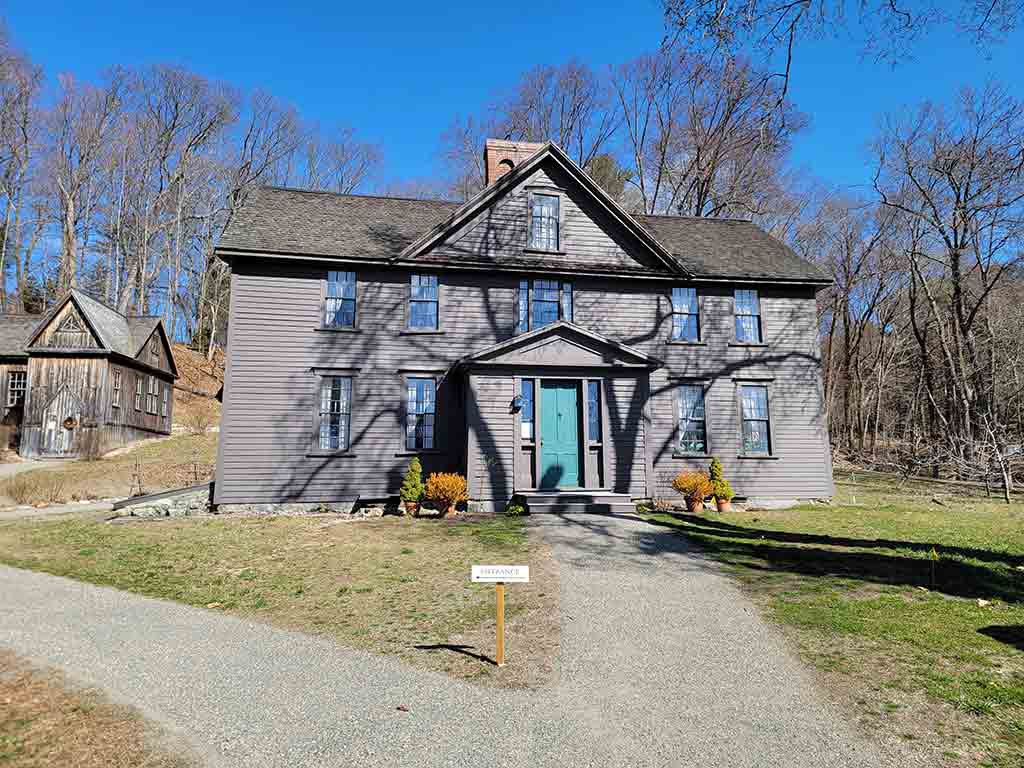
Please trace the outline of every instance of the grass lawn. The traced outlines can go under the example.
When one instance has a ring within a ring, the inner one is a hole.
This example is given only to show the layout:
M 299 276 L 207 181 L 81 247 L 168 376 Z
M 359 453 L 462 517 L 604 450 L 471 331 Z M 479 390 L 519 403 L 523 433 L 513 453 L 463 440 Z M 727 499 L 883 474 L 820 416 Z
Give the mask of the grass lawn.
M 647 518 L 678 530 L 728 567 L 769 616 L 786 628 L 802 655 L 820 670 L 829 690 L 854 710 L 865 728 L 916 744 L 942 766 L 1024 766 L 1024 502 L 1010 504 L 942 486 L 837 475 L 837 494 L 834 505 L 810 505 L 782 511 L 746 511 L 698 516 L 648 513 Z
M 67 686 L 58 674 L 35 669 L 9 652 L 0 650 L 0 765 L 11 768 L 186 768 L 194 763 L 181 756 L 182 746 L 161 743 L 162 739 L 152 726 L 131 710 L 111 704 L 96 692 Z
M 336 639 L 341 643 L 374 652 L 395 655 L 413 663 L 490 684 L 515 687 L 545 684 L 550 678 L 559 637 L 557 569 L 545 546 L 518 520 L 500 517 L 433 520 L 390 517 L 349 523 L 330 516 L 307 517 L 239 517 L 167 519 L 115 524 L 89 519 L 23 520 L 0 524 L 0 562 L 226 612 Z M 509 665 L 498 670 L 488 659 L 493 653 L 494 587 L 469 583 L 470 568 L 473 563 L 529 563 L 537 577 L 511 590 L 506 604 Z
M 199 482 L 209 481 L 216 458 L 218 436 L 215 432 L 199 435 L 182 435 L 142 444 L 134 450 L 101 460 L 68 460 L 57 467 L 24 472 L 0 484 L 0 493 L 9 504 L 42 502 L 59 503 L 75 500 L 127 496 L 132 492 L 137 466 L 141 474 L 143 492 L 148 493 L 194 484 L 198 474 Z

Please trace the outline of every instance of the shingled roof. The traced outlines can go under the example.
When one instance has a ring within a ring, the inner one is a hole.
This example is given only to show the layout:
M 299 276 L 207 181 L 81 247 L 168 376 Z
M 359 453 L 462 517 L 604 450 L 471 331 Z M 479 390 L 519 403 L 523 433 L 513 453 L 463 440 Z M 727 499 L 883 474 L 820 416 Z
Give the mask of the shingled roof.
M 27 357 L 25 346 L 30 336 L 39 324 L 42 316 L 38 314 L 5 314 L 0 316 L 0 357 L 16 357 L 23 358 Z
M 227 258 L 239 253 L 287 255 L 379 261 L 392 260 L 425 233 L 448 218 L 461 207 L 459 203 L 392 197 L 349 195 L 276 187 L 263 187 L 255 190 L 224 232 L 216 251 Z M 718 279 L 726 278 L 827 283 L 830 276 L 748 220 L 635 215 L 635 219 L 695 278 Z M 531 260 L 530 267 L 545 267 Z

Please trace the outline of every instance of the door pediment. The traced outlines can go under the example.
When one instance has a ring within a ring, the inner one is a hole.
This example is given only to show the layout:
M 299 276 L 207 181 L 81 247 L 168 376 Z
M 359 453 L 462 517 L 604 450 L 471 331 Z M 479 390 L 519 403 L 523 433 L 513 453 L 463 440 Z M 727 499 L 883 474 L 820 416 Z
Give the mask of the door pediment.
M 661 362 L 630 347 L 563 321 L 519 336 L 488 348 L 464 359 L 463 363 L 473 365 L 502 365 L 556 367 L 633 367 L 652 368 L 661 366 Z

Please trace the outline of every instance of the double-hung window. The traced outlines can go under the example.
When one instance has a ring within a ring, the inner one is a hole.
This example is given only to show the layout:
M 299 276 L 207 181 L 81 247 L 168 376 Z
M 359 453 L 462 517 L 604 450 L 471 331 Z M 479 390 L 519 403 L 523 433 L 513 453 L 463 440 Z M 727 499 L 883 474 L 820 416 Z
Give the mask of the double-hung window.
M 321 376 L 318 416 L 318 449 L 325 451 L 345 451 L 349 449 L 350 443 L 352 392 L 352 377 L 331 375 Z
M 115 368 L 112 372 L 112 407 L 117 408 L 121 408 L 122 376 L 122 371 Z
M 534 379 L 523 379 L 521 382 L 521 392 L 523 403 L 520 413 L 521 431 L 521 438 L 528 442 L 533 442 L 535 438 L 534 397 Z
M 697 292 L 695 288 L 675 287 L 672 290 L 672 334 L 671 339 L 675 341 L 694 342 L 699 342 L 699 316 Z
M 573 288 L 571 283 L 562 281 L 537 279 L 532 281 L 522 280 L 519 286 L 517 332 L 523 332 L 552 324 L 560 320 L 573 321 Z
M 677 449 L 680 454 L 706 455 L 708 451 L 705 406 L 705 386 L 700 383 L 689 383 L 678 386 L 678 442 Z
M 560 199 L 558 195 L 535 192 L 531 196 L 531 206 L 529 248 L 537 250 L 550 251 L 559 251 L 559 219 Z
M 146 401 L 146 412 L 155 415 L 157 412 L 157 401 L 159 384 L 157 380 L 154 376 L 148 376 L 148 385 Z
M 323 327 L 332 329 L 347 328 L 354 328 L 356 319 L 356 280 L 354 272 L 330 270 L 327 274 L 323 313 Z
M 161 398 L 161 417 L 165 418 L 168 416 L 170 387 L 169 385 L 165 385 L 162 389 Z
M 436 275 L 412 274 L 411 279 L 409 313 L 409 321 L 408 326 L 410 330 L 439 330 L 439 304 L 438 279 Z
M 142 411 L 142 406 L 143 390 L 144 384 L 142 375 L 136 374 L 135 382 L 136 384 L 134 402 L 134 407 L 136 411 Z
M 743 455 L 766 456 L 771 454 L 770 418 L 769 411 L 768 387 L 764 385 L 751 385 L 745 384 L 740 386 L 739 390 L 741 413 Z
M 436 379 L 432 377 L 408 377 L 407 382 L 406 427 L 406 449 L 411 451 L 422 450 L 430 450 L 435 448 L 436 384 Z
M 27 372 L 22 370 L 14 370 L 10 372 L 9 378 L 7 402 L 7 407 L 21 406 L 24 402 L 27 383 Z
M 734 305 L 736 341 L 740 343 L 753 344 L 761 344 L 763 338 L 759 298 L 757 290 L 747 289 L 736 289 L 734 296 Z

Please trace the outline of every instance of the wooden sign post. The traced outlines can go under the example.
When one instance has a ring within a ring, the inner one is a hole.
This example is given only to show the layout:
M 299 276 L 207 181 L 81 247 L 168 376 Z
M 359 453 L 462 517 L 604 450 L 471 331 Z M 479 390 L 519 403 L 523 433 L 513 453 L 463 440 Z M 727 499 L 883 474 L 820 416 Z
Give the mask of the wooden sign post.
M 504 622 L 505 614 L 505 583 L 529 583 L 529 566 L 489 565 L 473 565 L 471 573 L 471 581 L 477 583 L 494 583 L 496 591 L 496 649 L 495 660 L 498 667 L 504 666 L 505 662 Z

